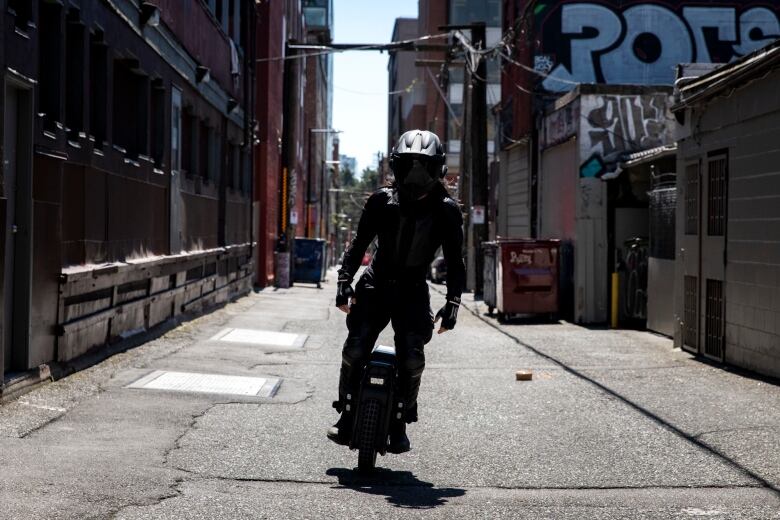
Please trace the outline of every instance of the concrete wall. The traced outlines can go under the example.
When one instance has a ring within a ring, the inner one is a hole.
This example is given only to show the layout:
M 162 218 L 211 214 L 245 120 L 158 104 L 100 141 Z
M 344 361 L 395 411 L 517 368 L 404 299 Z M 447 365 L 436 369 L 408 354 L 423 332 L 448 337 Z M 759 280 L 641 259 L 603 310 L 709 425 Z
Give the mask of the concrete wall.
M 706 159 L 708 151 L 728 149 L 728 193 L 725 266 L 725 362 L 765 374 L 780 377 L 780 226 L 776 225 L 780 217 L 780 139 L 780 94 L 777 89 L 780 72 L 775 72 L 725 97 L 715 98 L 704 108 L 696 107 L 685 112 L 686 127 L 681 131 L 678 172 L 691 160 Z M 678 245 L 675 342 L 682 344 L 683 286 L 684 255 Z M 678 224 L 684 221 L 685 181 L 678 175 Z M 678 225 L 677 244 L 683 244 L 684 226 Z M 702 212 L 706 211 L 706 201 L 701 201 Z

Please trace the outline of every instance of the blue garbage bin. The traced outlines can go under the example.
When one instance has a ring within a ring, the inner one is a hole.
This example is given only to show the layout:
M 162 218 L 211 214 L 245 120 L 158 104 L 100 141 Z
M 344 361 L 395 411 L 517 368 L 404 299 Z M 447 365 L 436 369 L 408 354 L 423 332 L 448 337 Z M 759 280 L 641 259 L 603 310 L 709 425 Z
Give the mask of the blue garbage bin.
M 320 287 L 320 282 L 324 279 L 325 269 L 326 240 L 322 239 L 314 239 L 310 238 L 296 237 L 294 247 L 294 267 L 293 282 L 312 283 Z

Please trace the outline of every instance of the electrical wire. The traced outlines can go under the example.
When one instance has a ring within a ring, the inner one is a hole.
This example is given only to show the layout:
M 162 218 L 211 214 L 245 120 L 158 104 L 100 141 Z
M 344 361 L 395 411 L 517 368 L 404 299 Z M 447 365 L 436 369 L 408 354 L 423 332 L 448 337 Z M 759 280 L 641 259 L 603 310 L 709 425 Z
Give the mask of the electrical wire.
M 462 124 L 457 116 L 455 112 L 435 78 L 429 68 L 426 68 L 432 83 L 447 107 L 455 123 L 460 128 Z
M 383 44 L 370 44 L 344 49 L 331 48 L 326 45 L 312 47 L 315 49 L 320 48 L 324 50 L 318 52 L 295 54 L 271 57 L 259 58 L 255 59 L 256 63 L 274 61 L 280 61 L 333 54 L 351 51 L 370 50 L 389 51 L 403 46 L 435 39 L 449 37 L 448 33 L 425 35 L 417 38 Z
M 366 95 L 387 96 L 398 95 L 406 93 L 411 93 L 415 89 L 418 79 L 416 78 L 405 88 L 393 91 L 385 92 L 371 92 L 359 91 L 341 87 L 337 85 L 333 85 L 333 88 L 350 93 L 360 95 Z

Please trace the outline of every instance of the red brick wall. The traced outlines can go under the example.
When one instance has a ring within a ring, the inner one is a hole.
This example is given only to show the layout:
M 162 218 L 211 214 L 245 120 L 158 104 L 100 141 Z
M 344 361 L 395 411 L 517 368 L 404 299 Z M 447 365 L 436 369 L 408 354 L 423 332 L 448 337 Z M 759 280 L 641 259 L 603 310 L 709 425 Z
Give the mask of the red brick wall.
M 239 100 L 239 92 L 234 87 L 230 71 L 231 56 L 228 39 L 217 25 L 217 21 L 212 17 L 206 6 L 197 0 L 151 0 L 161 9 L 161 19 L 172 31 L 194 59 L 203 65 L 210 68 L 212 78 L 218 82 L 222 88 L 226 90 Z
M 255 177 L 255 189 L 254 200 L 257 207 L 257 234 L 256 285 L 265 286 L 272 284 L 274 280 L 273 254 L 279 230 L 279 187 L 282 170 L 282 154 L 281 141 L 283 133 L 283 108 L 284 60 L 259 62 L 257 66 L 256 105 L 256 117 L 259 123 L 259 143 L 256 148 L 254 173 Z M 263 2 L 257 5 L 257 54 L 259 58 L 280 56 L 284 54 L 283 42 L 284 38 L 283 32 L 285 15 L 283 2 Z

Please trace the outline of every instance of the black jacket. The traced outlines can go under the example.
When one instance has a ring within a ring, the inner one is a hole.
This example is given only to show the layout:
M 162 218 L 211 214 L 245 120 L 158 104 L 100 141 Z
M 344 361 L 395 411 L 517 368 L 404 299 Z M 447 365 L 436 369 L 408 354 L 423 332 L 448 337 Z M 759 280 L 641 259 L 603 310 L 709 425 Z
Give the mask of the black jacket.
M 365 204 L 356 233 L 344 256 L 339 274 L 352 278 L 360 267 L 362 258 L 374 238 L 378 236 L 378 246 L 372 261 L 364 276 L 378 285 L 391 281 L 400 283 L 424 281 L 429 267 L 437 250 L 441 245 L 447 266 L 447 298 L 460 297 L 465 287 L 465 268 L 462 256 L 463 234 L 462 214 L 457 203 L 449 197 L 443 186 L 437 185 L 431 193 L 422 200 L 399 203 L 399 195 L 395 187 L 385 187 L 372 194 Z

